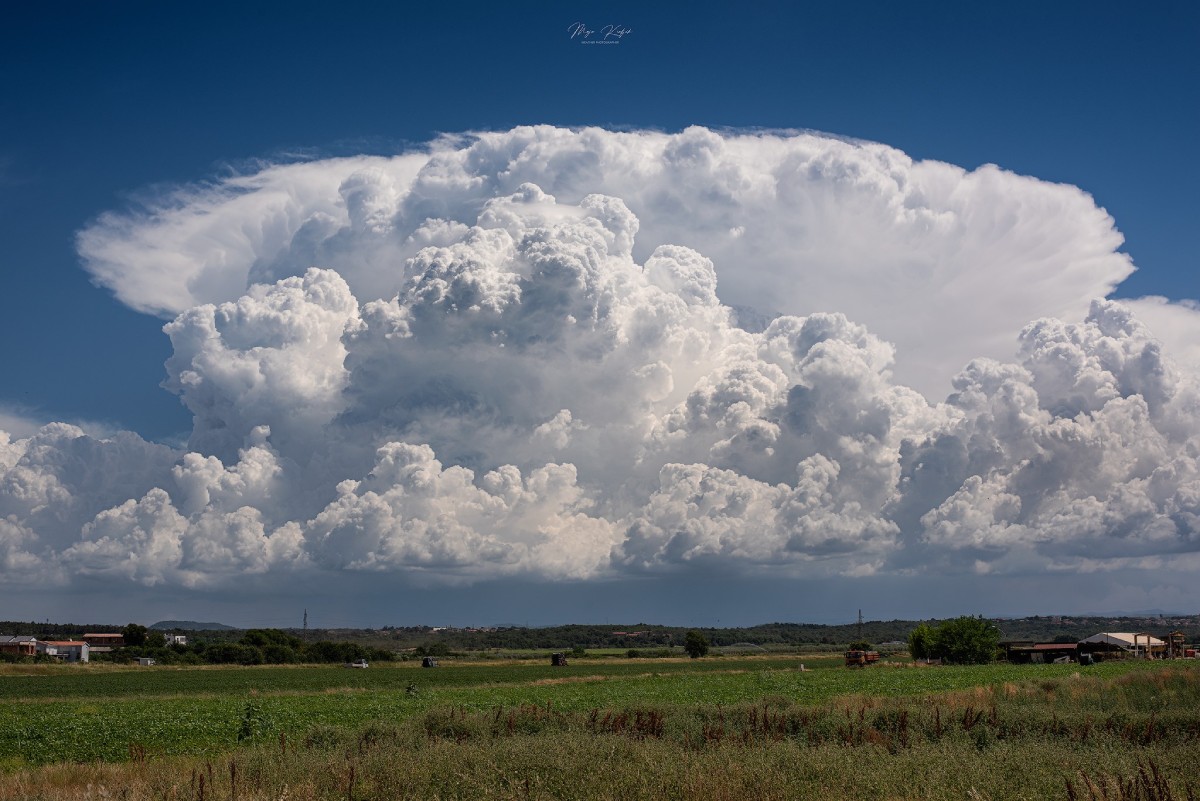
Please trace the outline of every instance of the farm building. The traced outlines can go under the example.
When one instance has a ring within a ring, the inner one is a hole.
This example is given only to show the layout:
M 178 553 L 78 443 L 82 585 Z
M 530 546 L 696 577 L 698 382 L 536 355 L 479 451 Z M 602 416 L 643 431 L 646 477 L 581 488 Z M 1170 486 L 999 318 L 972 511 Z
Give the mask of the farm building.
M 0 637 L 0 653 L 16 656 L 35 656 L 38 649 L 38 642 L 36 638 L 31 636 L 18 636 L 4 635 Z
M 1078 642 L 1080 653 L 1091 653 L 1095 655 L 1132 656 L 1136 657 L 1159 658 L 1165 656 L 1167 649 L 1167 642 L 1146 633 L 1099 633 Z
M 1073 661 L 1077 661 L 1078 653 L 1078 645 L 1072 642 L 1068 643 L 1044 643 L 1029 641 L 1010 641 L 999 643 L 1005 654 L 1005 660 L 1015 664 L 1035 664 L 1052 663 L 1065 657 Z
M 123 635 L 119 633 L 85 633 L 82 638 L 89 646 L 89 648 L 94 649 L 98 652 L 110 651 L 115 648 L 123 647 L 125 644 Z
M 70 662 L 89 662 L 90 647 L 86 642 L 80 641 L 38 641 L 38 651 L 63 661 Z

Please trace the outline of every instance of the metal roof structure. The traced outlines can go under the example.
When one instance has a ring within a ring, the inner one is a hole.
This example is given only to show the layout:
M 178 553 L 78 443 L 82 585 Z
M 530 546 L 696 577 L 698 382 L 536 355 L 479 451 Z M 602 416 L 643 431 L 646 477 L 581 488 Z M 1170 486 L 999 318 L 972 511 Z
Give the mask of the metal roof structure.
M 1091 643 L 1114 645 L 1129 650 L 1140 648 L 1161 648 L 1167 646 L 1165 641 L 1144 633 L 1098 633 L 1080 641 L 1080 644 Z

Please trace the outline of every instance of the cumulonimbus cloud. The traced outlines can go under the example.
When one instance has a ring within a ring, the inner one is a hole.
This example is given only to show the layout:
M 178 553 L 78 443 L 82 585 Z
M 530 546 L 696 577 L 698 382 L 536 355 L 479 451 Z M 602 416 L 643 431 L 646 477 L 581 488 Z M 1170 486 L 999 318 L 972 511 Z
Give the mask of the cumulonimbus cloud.
M 403 265 L 421 249 L 476 223 L 482 206 L 529 183 L 558 199 L 557 214 L 595 193 L 619 198 L 640 223 L 631 248 L 640 264 L 660 245 L 685 245 L 715 263 L 724 303 L 766 315 L 841 312 L 897 346 L 896 377 L 936 400 L 946 395 L 951 377 L 972 357 L 1009 358 L 1013 332 L 1039 316 L 1080 319 L 1092 298 L 1107 296 L 1133 269 L 1112 219 L 1078 188 L 1019 176 L 989 165 L 970 171 L 936 161 L 914 161 L 896 148 L 811 134 L 717 133 L 698 127 L 675 134 L 538 127 L 439 139 L 424 151 L 387 158 L 361 157 L 278 165 L 202 187 L 181 190 L 141 213 L 104 215 L 79 235 L 79 251 L 94 278 L 132 307 L 170 317 L 198 304 L 237 300 L 253 283 L 271 283 L 317 265 L 338 271 L 361 301 L 391 298 L 409 279 Z
M 807 134 L 625 133 L 523 128 L 435 142 L 424 153 L 284 165 L 179 193 L 145 213 L 104 216 L 80 235 L 80 250 L 91 273 L 133 307 L 171 317 L 167 386 L 194 415 L 189 447 L 179 452 L 124 433 L 103 438 L 57 423 L 23 439 L 0 434 L 0 565 L 49 578 L 83 574 L 196 587 L 269 571 L 376 571 L 454 581 L 517 575 L 574 579 L 712 568 L 811 575 L 938 571 L 1104 570 L 1200 551 L 1200 392 L 1188 363 L 1178 366 L 1129 308 L 1102 299 L 1132 269 L 1111 219 L 1083 192 L 986 167 L 975 171 L 910 159 L 892 148 Z

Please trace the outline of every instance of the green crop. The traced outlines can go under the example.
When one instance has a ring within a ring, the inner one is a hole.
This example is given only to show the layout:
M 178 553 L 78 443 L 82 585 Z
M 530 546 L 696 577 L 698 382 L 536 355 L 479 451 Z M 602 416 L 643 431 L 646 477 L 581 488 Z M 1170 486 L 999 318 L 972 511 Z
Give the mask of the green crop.
M 317 727 L 355 727 L 370 721 L 401 722 L 435 708 L 457 708 L 472 712 L 529 705 L 576 713 L 601 708 L 735 705 L 773 697 L 797 704 L 819 704 L 841 696 L 897 697 L 920 696 L 1021 681 L 1057 681 L 1081 670 L 1078 666 L 878 667 L 851 671 L 837 661 L 771 657 L 642 662 L 576 661 L 564 669 L 542 664 L 447 665 L 430 671 L 407 665 L 354 670 L 324 667 L 222 667 L 147 669 L 51 669 L 36 675 L 4 675 L 0 681 L 0 758 L 36 764 L 64 761 L 123 761 L 133 754 L 174 755 L 215 753 L 251 738 L 298 737 Z M 1085 669 L 1089 675 L 1108 677 L 1149 669 L 1145 662 L 1112 662 Z M 253 720 L 247 722 L 247 708 L 252 702 Z
M 557 670 L 545 664 L 450 664 L 432 671 L 405 666 L 355 671 L 321 667 L 130 670 L 64 666 L 0 673 L 0 800 L 78 801 L 102 797 L 318 801 L 352 798 L 794 798 L 860 796 L 885 799 L 1155 798 L 1196 798 L 1195 764 L 1200 758 L 1200 671 L 1194 663 L 1113 662 L 1091 667 L 1045 665 L 917 668 L 896 665 L 849 670 L 830 660 L 766 657 L 643 662 L 578 661 Z

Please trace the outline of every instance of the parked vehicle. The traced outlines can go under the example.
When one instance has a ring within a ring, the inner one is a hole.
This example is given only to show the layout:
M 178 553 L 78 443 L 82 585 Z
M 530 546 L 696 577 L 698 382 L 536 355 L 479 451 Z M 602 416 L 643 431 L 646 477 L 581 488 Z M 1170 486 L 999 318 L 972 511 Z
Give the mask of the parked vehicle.
M 878 662 L 880 656 L 878 651 L 864 650 L 848 650 L 845 655 L 845 665 L 848 667 L 864 667 Z
M 369 667 L 368 662 L 364 659 L 360 659 L 353 662 L 347 663 L 343 667 L 350 668 L 354 668 L 365 669 Z

